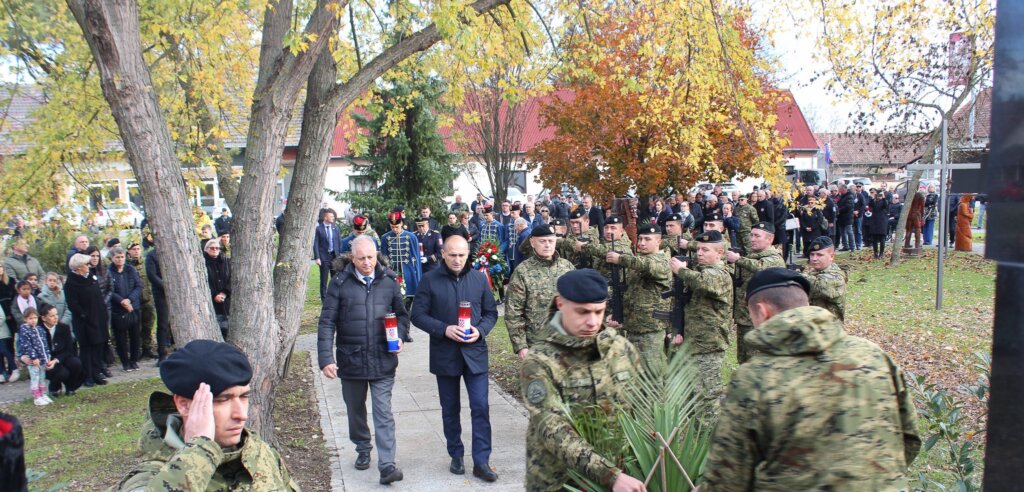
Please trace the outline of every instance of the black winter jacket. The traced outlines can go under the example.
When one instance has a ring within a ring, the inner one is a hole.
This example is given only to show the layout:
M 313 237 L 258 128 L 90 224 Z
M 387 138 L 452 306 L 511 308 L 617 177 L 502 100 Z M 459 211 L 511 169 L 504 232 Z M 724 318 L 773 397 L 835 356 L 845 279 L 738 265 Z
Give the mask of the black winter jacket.
M 93 276 L 85 277 L 73 272 L 67 278 L 65 285 L 65 293 L 67 305 L 73 315 L 73 326 L 79 342 L 85 345 L 100 345 L 108 341 L 109 325 L 108 311 L 104 295 L 97 281 Z
M 352 264 L 348 265 L 333 278 L 327 290 L 319 320 L 318 331 L 318 361 L 320 369 L 335 362 L 338 367 L 338 376 L 343 379 L 375 380 L 394 376 L 398 363 L 398 355 L 388 351 L 384 320 L 386 314 L 394 312 L 398 320 L 399 336 L 403 338 L 409 333 L 409 317 L 405 308 L 395 273 L 377 264 L 369 292 Z
M 886 200 L 872 200 L 868 205 L 868 209 L 871 213 L 871 217 L 865 217 L 862 227 L 866 228 L 869 234 L 885 235 L 888 231 L 889 209 L 889 202 Z
M 840 197 L 837 205 L 838 209 L 838 214 L 836 223 L 838 227 L 844 227 L 853 224 L 854 218 L 855 198 L 853 192 L 848 191 L 847 193 L 840 195 Z
M 138 311 L 141 307 L 142 282 L 138 271 L 132 266 L 126 262 L 121 272 L 117 272 L 116 268 L 111 262 L 108 272 L 111 282 L 111 290 L 110 303 L 112 314 L 122 314 L 126 312 L 121 303 L 124 299 L 129 299 L 132 305 L 133 311 Z
M 231 291 L 230 264 L 228 260 L 220 255 L 214 258 L 205 253 L 204 254 L 208 277 L 208 283 L 211 294 L 211 299 L 221 293 L 225 294 L 227 299 L 222 303 L 213 302 L 216 315 L 228 316 L 230 312 Z

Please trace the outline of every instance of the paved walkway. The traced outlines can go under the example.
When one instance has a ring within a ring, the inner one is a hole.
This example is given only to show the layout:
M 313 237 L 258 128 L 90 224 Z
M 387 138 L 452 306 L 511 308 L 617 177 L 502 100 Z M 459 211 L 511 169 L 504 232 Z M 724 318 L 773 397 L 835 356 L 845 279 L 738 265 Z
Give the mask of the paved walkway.
M 471 441 L 471 426 L 468 399 L 463 388 L 462 397 L 462 413 L 463 441 L 466 447 L 466 476 L 450 475 L 448 468 L 450 462 L 443 433 L 435 378 L 428 371 L 428 335 L 414 328 L 413 335 L 415 341 L 406 345 L 401 356 L 392 398 L 392 406 L 396 421 L 397 465 L 403 470 L 404 480 L 390 485 L 391 490 L 426 491 L 477 490 L 496 491 L 520 491 L 524 489 L 525 465 L 525 436 L 527 424 L 527 412 L 514 398 L 506 394 L 492 380 L 489 395 L 492 436 L 491 464 L 500 477 L 498 481 L 488 484 L 472 476 Z M 355 448 L 348 437 L 346 408 L 342 399 L 340 381 L 324 378 L 317 367 L 314 334 L 300 336 L 295 350 L 311 351 L 311 370 L 315 373 L 314 382 L 321 414 L 321 424 L 331 457 L 332 473 L 332 491 L 349 491 L 384 490 L 390 486 L 379 485 L 376 451 L 372 453 L 371 469 L 360 471 L 354 468 Z M 368 397 L 368 416 L 372 414 Z

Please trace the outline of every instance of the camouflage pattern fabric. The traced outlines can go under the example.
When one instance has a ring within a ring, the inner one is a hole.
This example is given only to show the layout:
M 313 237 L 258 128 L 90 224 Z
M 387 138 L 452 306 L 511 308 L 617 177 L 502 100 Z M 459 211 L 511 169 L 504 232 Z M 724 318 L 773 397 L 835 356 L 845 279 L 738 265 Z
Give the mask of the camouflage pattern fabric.
M 868 340 L 845 334 L 842 323 L 826 309 L 808 305 L 778 314 L 747 335 L 747 341 L 761 352 L 733 373 L 705 466 L 706 490 L 899 490 L 907 487 L 904 475 L 922 445 L 916 427 L 916 412 L 901 370 L 885 352 Z
M 698 414 L 701 421 L 708 425 L 713 425 L 717 420 L 723 389 L 722 368 L 725 352 L 720 351 L 694 354 L 693 357 L 698 374 L 697 382 L 699 391 L 703 394 L 703 404 Z
M 546 339 L 532 347 L 520 370 L 520 386 L 529 415 L 526 456 L 527 460 L 526 491 L 558 491 L 569 478 L 568 470 L 572 469 L 609 488 L 621 471 L 615 464 L 597 453 L 590 444 L 578 434 L 564 408 L 569 407 L 593 407 L 601 410 L 609 419 L 614 418 L 614 411 L 625 403 L 622 395 L 625 387 L 637 375 L 639 356 L 631 344 L 611 328 L 605 328 L 596 337 L 580 338 L 566 335 L 561 325 L 561 313 L 556 312 L 551 319 Z
M 579 256 L 585 253 L 576 251 L 575 248 L 577 237 L 572 231 L 567 225 L 567 234 L 565 238 L 559 239 L 556 245 L 556 251 L 567 254 L 563 257 L 570 261 L 576 268 L 580 268 Z M 591 226 L 587 233 L 590 240 L 590 244 L 598 243 L 601 237 L 596 226 Z
M 647 333 L 629 333 L 625 336 L 635 348 L 640 355 L 646 370 L 656 373 L 655 371 L 659 371 L 664 372 L 668 359 L 666 354 L 665 341 L 665 334 L 660 332 L 649 332 Z
M 622 329 L 626 334 L 657 333 L 663 338 L 671 329 L 668 321 L 653 318 L 654 310 L 667 312 L 671 310 L 671 299 L 662 299 L 661 293 L 672 289 L 672 273 L 668 263 L 668 257 L 660 250 L 653 253 L 639 253 L 635 256 L 625 255 L 620 256 L 620 266 L 626 268 L 626 278 L 628 295 L 624 296 L 624 321 Z
M 739 239 L 744 252 L 748 253 L 752 251 L 750 236 L 752 225 L 760 221 L 756 208 L 749 204 L 736 207 L 734 214 L 740 221 L 740 226 L 738 232 Z
M 691 351 L 695 354 L 722 352 L 728 348 L 733 306 L 733 281 L 722 261 L 709 265 L 691 265 L 678 271 L 676 275 L 692 293 L 692 297 L 685 310 L 686 340 L 690 342 Z
M 737 361 L 740 365 L 746 362 L 758 351 L 745 342 L 744 338 L 746 334 L 753 330 L 753 326 L 748 325 L 736 324 L 737 343 L 736 347 L 737 357 Z
M 611 275 L 611 268 L 605 259 L 608 252 L 617 251 L 622 255 L 635 256 L 631 248 L 628 238 L 623 237 L 613 243 L 602 241 L 598 243 L 592 242 L 588 243 L 581 249 L 581 253 L 591 256 L 593 268 L 609 279 Z M 609 284 L 609 296 L 611 296 L 611 287 Z
M 745 297 L 748 283 L 757 272 L 768 268 L 777 267 L 785 268 L 786 264 L 780 252 L 772 246 L 765 250 L 760 252 L 752 252 L 746 256 L 741 258 L 734 263 L 734 285 L 733 318 L 737 326 L 737 361 L 742 363 L 749 359 L 750 350 L 743 339 L 743 334 L 739 333 L 740 326 L 744 327 L 749 332 L 753 324 L 750 318 Z
M 666 252 L 670 257 L 679 256 L 681 253 L 679 247 L 679 239 L 681 238 L 692 242 L 693 238 L 691 234 L 685 232 L 680 235 L 664 235 L 661 241 L 660 249 Z M 689 250 L 689 243 L 688 248 Z
M 184 443 L 181 436 L 182 421 L 174 408 L 170 395 L 157 392 L 150 397 L 150 417 L 143 427 L 140 443 L 144 458 L 120 483 L 116 490 L 125 492 L 162 491 L 299 491 L 299 487 L 291 478 L 280 455 L 256 434 L 247 430 L 243 431 L 242 444 L 226 451 L 206 437 L 195 437 Z
M 505 322 L 512 345 L 512 352 L 516 353 L 525 348 L 530 348 L 539 340 L 543 338 L 541 334 L 547 327 L 547 322 L 550 316 L 549 308 L 554 297 L 557 293 L 556 280 L 564 274 L 574 269 L 570 262 L 556 255 L 550 260 L 544 260 L 532 255 L 515 269 L 506 288 Z
M 821 272 L 811 269 L 806 270 L 804 276 L 811 282 L 810 299 L 810 305 L 821 307 L 830 311 L 841 321 L 845 321 L 845 299 L 847 278 L 845 272 L 835 262 Z

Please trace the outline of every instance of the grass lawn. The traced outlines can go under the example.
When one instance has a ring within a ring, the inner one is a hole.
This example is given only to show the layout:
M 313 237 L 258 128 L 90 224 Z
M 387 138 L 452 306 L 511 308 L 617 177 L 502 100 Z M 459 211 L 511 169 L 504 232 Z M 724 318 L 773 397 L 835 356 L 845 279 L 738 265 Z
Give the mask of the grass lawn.
M 314 263 L 310 263 L 310 272 L 307 283 L 306 296 L 302 314 L 299 335 L 310 333 L 316 333 L 317 327 L 315 321 L 319 314 L 322 306 L 319 295 L 319 290 L 320 268 Z
M 512 351 L 512 347 L 503 317 L 500 317 L 487 338 L 489 353 L 490 376 L 507 392 L 521 401 L 521 397 L 519 385 L 519 372 L 520 362 L 518 357 Z
M 140 430 L 146 418 L 148 397 L 154 391 L 167 391 L 158 377 L 145 380 L 115 384 L 83 390 L 72 398 L 60 398 L 47 407 L 37 408 L 29 401 L 3 407 L 3 411 L 17 416 L 24 428 L 27 468 L 45 472 L 45 476 L 32 487 L 39 490 L 61 483 L 73 490 L 101 490 L 115 485 L 142 458 L 138 446 Z M 294 354 L 288 377 L 279 384 L 274 412 L 280 444 L 278 448 L 291 472 L 305 490 L 330 490 L 330 474 L 326 448 L 319 429 L 319 414 L 314 399 L 307 352 Z

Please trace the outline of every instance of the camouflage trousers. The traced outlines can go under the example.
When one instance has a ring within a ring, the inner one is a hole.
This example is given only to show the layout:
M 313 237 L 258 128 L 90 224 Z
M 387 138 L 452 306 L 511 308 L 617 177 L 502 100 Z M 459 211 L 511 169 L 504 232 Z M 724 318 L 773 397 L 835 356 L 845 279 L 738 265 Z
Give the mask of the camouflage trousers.
M 641 358 L 647 366 L 648 370 L 664 372 L 667 362 L 665 351 L 665 337 L 664 332 L 656 331 L 658 332 L 640 333 L 627 332 L 626 337 L 634 346 L 638 351 Z
M 753 330 L 753 326 L 737 324 L 736 326 L 737 334 L 737 344 L 736 348 L 737 352 L 737 360 L 740 365 L 750 360 L 752 356 L 759 352 L 748 345 L 744 340 L 746 334 Z
M 745 254 L 749 254 L 752 250 L 750 235 L 750 228 L 745 230 L 741 228 L 738 232 L 739 240 Z
M 724 390 L 721 371 L 725 353 L 723 351 L 698 354 L 693 355 L 698 374 L 698 390 L 704 394 L 704 407 L 701 412 L 703 423 L 713 425 L 717 420 L 719 410 L 720 400 Z

